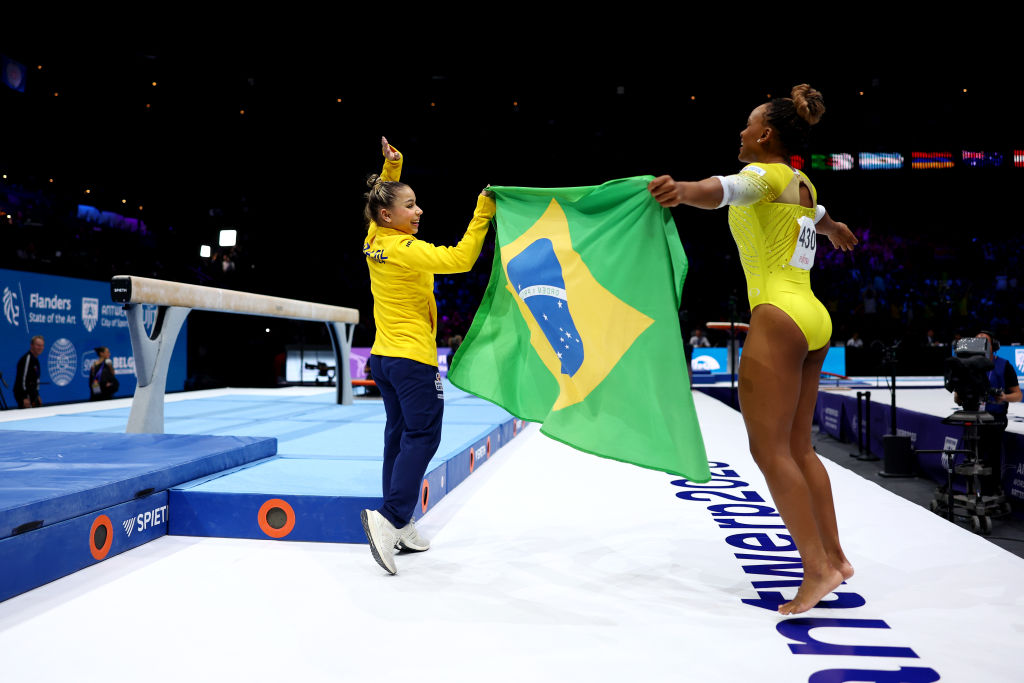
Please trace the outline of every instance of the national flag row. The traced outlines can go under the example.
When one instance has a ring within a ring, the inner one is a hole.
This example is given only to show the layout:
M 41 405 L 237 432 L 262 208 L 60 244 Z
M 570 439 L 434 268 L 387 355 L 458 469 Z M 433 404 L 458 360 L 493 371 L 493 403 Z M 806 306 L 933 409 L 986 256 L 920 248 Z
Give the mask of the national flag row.
M 1001 152 L 962 150 L 958 152 L 911 152 L 909 158 L 898 152 L 863 152 L 856 155 L 850 153 L 810 154 L 810 166 L 811 170 L 844 171 L 857 169 L 866 170 L 892 170 L 905 168 L 920 169 L 936 169 L 960 167 L 981 168 L 1009 167 L 1011 157 L 1013 167 L 1024 168 L 1024 150 L 1014 150 L 1011 155 L 1005 155 Z M 799 169 L 807 168 L 807 158 L 802 155 L 791 155 L 791 167 Z

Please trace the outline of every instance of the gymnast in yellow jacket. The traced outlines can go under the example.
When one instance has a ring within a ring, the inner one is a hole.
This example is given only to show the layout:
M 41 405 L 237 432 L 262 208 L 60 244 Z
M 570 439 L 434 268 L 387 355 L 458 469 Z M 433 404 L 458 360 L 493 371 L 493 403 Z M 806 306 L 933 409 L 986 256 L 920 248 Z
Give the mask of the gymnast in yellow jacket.
M 795 87 L 790 98 L 777 98 L 752 110 L 741 136 L 739 159 L 749 164 L 738 174 L 695 182 L 678 182 L 669 176 L 660 176 L 650 183 L 651 194 L 663 206 L 688 205 L 709 210 L 729 205 L 729 222 L 745 274 L 751 311 L 750 325 L 739 368 L 739 397 L 752 455 L 764 475 L 777 508 L 801 556 L 805 576 L 794 598 L 778 607 L 783 615 L 803 612 L 811 608 L 853 574 L 854 569 L 841 548 L 829 478 L 812 446 L 811 429 L 820 373 L 831 337 L 831 323 L 827 311 L 811 292 L 810 275 L 819 233 L 826 235 L 836 248 L 850 250 L 858 241 L 845 224 L 834 221 L 818 203 L 815 188 L 805 174 L 789 166 L 790 154 L 804 144 L 811 126 L 819 121 L 824 109 L 822 95 L 805 84 Z
M 428 550 L 429 542 L 418 534 L 412 520 L 425 470 L 440 441 L 443 412 L 443 387 L 437 366 L 437 311 L 433 291 L 433 275 L 470 271 L 480 253 L 490 220 L 495 214 L 495 199 L 486 190 L 479 195 L 474 216 L 460 242 L 454 247 L 439 247 L 417 238 L 423 212 L 411 187 L 399 181 L 404 157 L 382 137 L 385 160 L 382 174 L 369 177 L 365 215 L 369 227 L 362 247 L 370 275 L 376 333 L 370 359 L 371 372 L 384 401 L 386 413 L 382 475 L 383 505 L 377 510 L 362 510 L 361 517 L 374 559 L 390 574 L 397 573 L 393 555 L 396 548 L 417 551 Z

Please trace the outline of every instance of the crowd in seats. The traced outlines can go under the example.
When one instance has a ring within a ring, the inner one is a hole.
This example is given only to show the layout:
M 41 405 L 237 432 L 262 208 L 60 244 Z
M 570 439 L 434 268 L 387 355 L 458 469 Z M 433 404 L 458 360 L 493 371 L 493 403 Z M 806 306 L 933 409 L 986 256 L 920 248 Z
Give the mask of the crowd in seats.
M 78 204 L 56 194 L 13 183 L 0 185 L 0 229 L 3 233 L 0 249 L 0 268 L 98 280 L 103 280 L 124 272 L 153 276 L 159 272 L 166 272 L 168 265 L 174 262 L 169 243 L 162 246 L 157 236 L 143 229 L 132 231 L 79 218 Z
M 1021 255 L 1024 251 L 1024 236 L 1008 236 L 997 241 L 988 236 L 971 238 L 966 244 L 937 239 L 934 234 L 879 234 L 869 229 L 856 230 L 860 243 L 853 252 L 844 252 L 828 249 L 821 251 L 813 280 L 816 293 L 830 311 L 834 323 L 833 344 L 845 344 L 855 332 L 869 345 L 875 342 L 889 344 L 896 340 L 909 340 L 914 346 L 948 344 L 957 336 L 970 336 L 982 329 L 992 330 L 997 337 L 1008 342 L 1024 340 L 1024 300 L 1020 295 L 1018 275 Z

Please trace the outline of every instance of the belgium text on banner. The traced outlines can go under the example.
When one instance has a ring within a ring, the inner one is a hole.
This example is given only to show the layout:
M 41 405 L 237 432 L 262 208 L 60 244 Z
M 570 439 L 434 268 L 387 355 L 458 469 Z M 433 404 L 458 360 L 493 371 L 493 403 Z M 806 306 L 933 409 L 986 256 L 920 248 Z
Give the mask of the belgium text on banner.
M 497 243 L 490 281 L 474 321 L 450 368 L 448 377 L 456 386 L 498 404 L 521 419 L 543 423 L 544 434 L 589 453 L 679 475 L 696 482 L 708 481 L 710 474 L 689 384 L 678 318 L 679 304 L 688 264 L 669 210 L 660 208 L 645 188 L 651 177 L 634 177 L 591 187 L 548 189 L 492 186 L 497 198 Z

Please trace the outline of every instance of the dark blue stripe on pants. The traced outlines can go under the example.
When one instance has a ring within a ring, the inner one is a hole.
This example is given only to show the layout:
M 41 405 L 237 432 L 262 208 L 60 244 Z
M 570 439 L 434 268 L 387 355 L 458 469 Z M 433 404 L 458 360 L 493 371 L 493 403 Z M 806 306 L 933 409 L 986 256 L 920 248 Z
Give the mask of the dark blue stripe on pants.
M 404 358 L 371 355 L 370 362 L 372 376 L 383 398 L 387 417 L 385 432 L 382 476 L 383 504 L 379 512 L 398 528 L 403 527 L 412 519 L 426 469 L 440 442 L 444 400 L 437 367 Z

